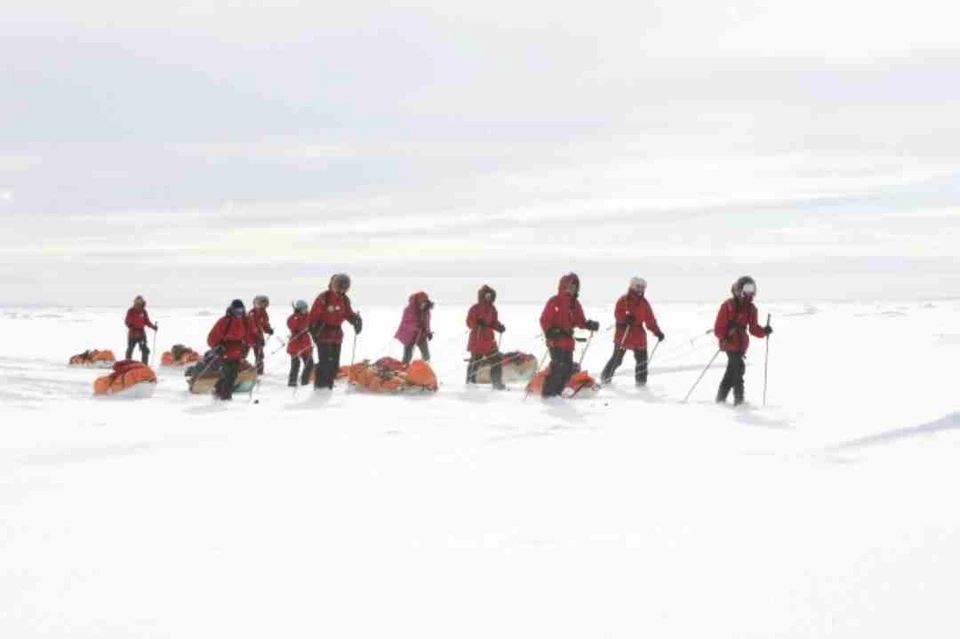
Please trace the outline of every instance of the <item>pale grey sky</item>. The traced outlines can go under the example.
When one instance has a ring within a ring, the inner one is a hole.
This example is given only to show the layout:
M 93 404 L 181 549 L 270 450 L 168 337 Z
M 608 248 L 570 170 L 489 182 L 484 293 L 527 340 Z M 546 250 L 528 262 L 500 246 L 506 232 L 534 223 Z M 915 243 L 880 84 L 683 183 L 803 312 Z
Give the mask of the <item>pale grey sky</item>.
M 149 290 L 160 296 L 189 272 L 197 289 L 177 294 L 206 297 L 231 284 L 222 262 L 239 255 L 236 280 L 274 271 L 261 285 L 287 287 L 302 263 L 322 274 L 335 264 L 353 269 L 388 263 L 392 273 L 419 272 L 413 263 L 474 265 L 480 271 L 507 250 L 513 263 L 547 275 L 573 261 L 606 275 L 659 259 L 664 275 L 681 262 L 737 260 L 728 269 L 786 257 L 777 248 L 789 245 L 798 265 L 830 259 L 893 259 L 902 277 L 915 269 L 955 275 L 960 194 L 960 45 L 955 35 L 958 10 L 945 2 L 747 2 L 559 3 L 475 2 L 40 2 L 5 6 L 0 15 L 0 209 L 5 231 L 0 241 L 0 302 L 91 299 L 108 304 L 116 289 Z M 587 239 L 600 253 L 570 255 L 570 244 Z M 118 278 L 89 290 L 107 272 Z

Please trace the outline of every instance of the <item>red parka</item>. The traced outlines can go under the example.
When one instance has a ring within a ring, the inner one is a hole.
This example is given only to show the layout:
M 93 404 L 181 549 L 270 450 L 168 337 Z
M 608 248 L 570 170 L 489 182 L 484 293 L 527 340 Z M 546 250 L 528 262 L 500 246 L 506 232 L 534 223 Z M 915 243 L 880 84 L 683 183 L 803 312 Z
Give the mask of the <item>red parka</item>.
M 486 355 L 497 349 L 495 331 L 500 325 L 497 308 L 493 305 L 497 295 L 494 290 L 488 286 L 483 286 L 478 292 L 478 302 L 469 309 L 466 324 L 471 329 L 468 342 L 467 349 L 471 354 Z M 492 298 L 489 302 L 484 299 L 487 293 L 492 294 Z M 484 326 L 479 326 L 482 320 Z
M 647 347 L 647 328 L 657 335 L 660 330 L 651 307 L 647 299 L 631 289 L 627 294 L 621 296 L 617 302 L 615 309 L 616 332 L 614 338 L 615 345 L 628 350 L 643 349 Z M 621 346 L 621 342 L 628 327 L 626 319 L 630 316 L 634 317 L 634 322 Z
M 238 361 L 244 359 L 247 350 L 255 344 L 256 330 L 246 316 L 238 317 L 227 315 L 218 320 L 208 335 L 207 343 L 212 350 L 222 345 L 226 348 L 222 358 L 229 360 Z
M 317 297 L 310 311 L 309 324 L 319 323 L 321 327 L 317 333 L 317 341 L 323 343 L 342 343 L 344 334 L 341 324 L 346 320 L 353 322 L 357 316 L 352 309 L 349 298 L 345 293 L 339 293 L 329 288 Z
M 287 325 L 291 333 L 291 336 L 287 346 L 287 353 L 292 356 L 296 357 L 311 351 L 313 346 L 310 337 L 308 329 L 310 324 L 310 314 L 295 312 L 287 319 Z
M 249 313 L 250 323 L 256 333 L 256 340 L 257 344 L 261 345 L 265 342 L 264 333 L 273 334 L 273 329 L 270 323 L 269 316 L 265 308 L 254 307 Z
M 563 276 L 559 283 L 557 295 L 549 299 L 545 306 L 540 318 L 540 325 L 547 338 L 547 343 L 550 347 L 566 351 L 573 351 L 575 347 L 573 332 L 575 328 L 585 328 L 586 319 L 582 307 L 577 299 L 569 295 L 565 290 L 569 281 L 568 276 Z M 550 331 L 556 329 L 563 331 L 562 335 L 551 337 Z
M 150 320 L 146 309 L 142 307 L 134 306 L 127 311 L 125 319 L 125 324 L 128 328 L 128 337 L 133 338 L 142 338 L 145 334 L 145 327 L 149 327 L 156 330 L 156 326 Z
M 734 352 L 746 352 L 749 346 L 749 333 L 758 338 L 766 337 L 764 330 L 758 323 L 758 312 L 752 301 L 738 298 L 731 298 L 722 305 L 718 313 L 715 324 L 714 332 L 719 341 L 720 350 Z

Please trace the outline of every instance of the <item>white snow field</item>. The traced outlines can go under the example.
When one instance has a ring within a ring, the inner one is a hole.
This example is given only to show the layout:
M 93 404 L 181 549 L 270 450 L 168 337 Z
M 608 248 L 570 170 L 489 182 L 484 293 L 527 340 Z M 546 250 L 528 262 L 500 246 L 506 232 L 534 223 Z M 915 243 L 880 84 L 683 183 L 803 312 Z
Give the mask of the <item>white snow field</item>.
M 960 633 L 954 602 L 960 563 L 960 511 L 955 506 L 960 420 L 955 365 L 960 352 L 960 301 L 766 303 L 761 279 L 760 313 L 773 313 L 768 406 L 761 407 L 764 342 L 753 340 L 747 375 L 748 408 L 717 407 L 711 401 L 722 371 L 722 355 L 686 405 L 680 402 L 717 347 L 708 330 L 723 296 L 708 304 L 659 303 L 652 284 L 650 296 L 667 337 L 653 360 L 648 390 L 634 388 L 630 354 L 613 383 L 591 399 L 545 401 L 513 386 L 506 392 L 464 386 L 465 305 L 438 303 L 433 346 L 441 387 L 433 396 L 376 396 L 337 387 L 332 393 L 286 389 L 287 355 L 271 356 L 260 388 L 227 404 L 188 394 L 180 371 L 160 369 L 157 393 L 148 400 L 93 399 L 91 382 L 102 372 L 67 368 L 68 356 L 88 348 L 109 348 L 123 356 L 123 308 L 5 308 L 0 311 L 0 406 L 0 637 L 779 637 L 957 637 Z M 202 350 L 206 333 L 222 310 L 149 308 L 161 325 L 156 356 L 177 341 Z M 357 357 L 400 354 L 392 335 L 401 309 L 365 306 L 362 281 L 354 280 L 354 300 L 366 317 Z M 535 305 L 510 305 L 508 291 L 501 291 L 504 349 L 541 354 Z M 596 374 L 612 351 L 611 333 L 600 332 L 587 353 L 584 366 Z M 612 299 L 595 298 L 586 279 L 582 299 L 588 315 L 610 325 Z M 272 321 L 284 327 L 286 306 L 274 299 Z M 556 286 L 544 278 L 544 298 Z M 350 360 L 350 328 L 343 359 Z

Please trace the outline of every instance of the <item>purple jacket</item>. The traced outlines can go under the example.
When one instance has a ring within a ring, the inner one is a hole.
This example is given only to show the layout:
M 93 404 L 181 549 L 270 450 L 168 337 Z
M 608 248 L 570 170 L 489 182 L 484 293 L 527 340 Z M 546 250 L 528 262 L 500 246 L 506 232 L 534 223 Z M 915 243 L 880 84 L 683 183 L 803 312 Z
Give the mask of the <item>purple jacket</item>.
M 405 345 L 413 344 L 423 338 L 427 337 L 430 332 L 431 303 L 426 293 L 418 292 L 413 295 L 403 313 L 400 324 L 394 337 Z M 420 307 L 423 302 L 429 302 L 429 307 L 421 312 Z

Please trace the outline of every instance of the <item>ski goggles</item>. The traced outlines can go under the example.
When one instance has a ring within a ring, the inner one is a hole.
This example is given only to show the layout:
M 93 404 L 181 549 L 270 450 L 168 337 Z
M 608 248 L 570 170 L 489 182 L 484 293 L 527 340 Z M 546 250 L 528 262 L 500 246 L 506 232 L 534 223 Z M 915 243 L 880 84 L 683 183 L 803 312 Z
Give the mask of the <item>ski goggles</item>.
M 756 294 L 756 285 L 752 283 L 746 283 L 741 289 L 742 295 L 753 296 Z

